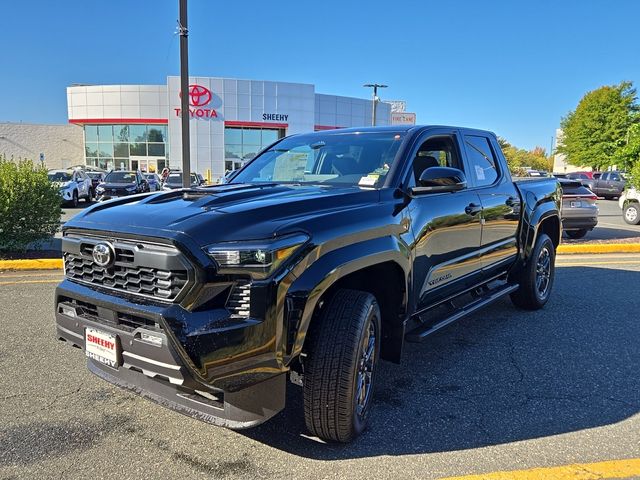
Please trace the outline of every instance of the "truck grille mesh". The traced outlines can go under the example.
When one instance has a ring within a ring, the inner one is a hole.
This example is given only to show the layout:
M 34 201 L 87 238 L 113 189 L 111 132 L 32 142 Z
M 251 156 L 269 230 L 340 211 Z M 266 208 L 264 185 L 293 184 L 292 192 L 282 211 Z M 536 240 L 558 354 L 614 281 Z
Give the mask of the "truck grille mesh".
M 105 267 L 97 265 L 92 256 L 93 245 L 104 241 L 100 238 L 88 236 L 69 235 L 68 240 L 77 242 L 77 247 L 63 253 L 63 257 L 66 277 L 70 280 L 94 286 L 168 302 L 174 302 L 189 282 L 189 273 L 186 266 L 180 260 L 165 264 L 165 268 L 157 268 L 163 265 L 162 258 L 179 257 L 180 253 L 173 246 L 151 244 L 144 242 L 113 239 L 109 241 L 114 245 L 115 258 L 112 264 Z
M 251 285 L 249 281 L 242 281 L 237 283 L 236 283 L 227 301 L 226 306 L 232 317 L 239 318 L 248 318 L 250 315 L 250 305 Z

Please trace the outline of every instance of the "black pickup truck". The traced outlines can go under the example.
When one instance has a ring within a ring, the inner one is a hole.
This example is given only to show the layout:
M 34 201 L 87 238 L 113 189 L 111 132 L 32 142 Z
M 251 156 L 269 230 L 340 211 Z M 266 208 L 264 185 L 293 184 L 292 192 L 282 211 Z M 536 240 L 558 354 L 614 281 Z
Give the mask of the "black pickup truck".
M 245 428 L 260 424 L 284 408 L 286 379 L 303 388 L 305 422 L 311 433 L 326 440 L 347 442 L 366 428 L 379 358 L 399 363 L 404 341 L 420 341 L 446 325 L 508 294 L 516 306 L 534 310 L 546 305 L 554 280 L 555 251 L 561 235 L 559 184 L 552 178 L 513 183 L 495 135 L 486 131 L 440 126 L 400 126 L 327 131 L 289 136 L 268 147 L 222 185 L 126 197 L 92 206 L 63 227 L 64 280 L 55 291 L 57 337 L 85 350 L 90 370 L 104 379 L 197 419 L 232 428 Z

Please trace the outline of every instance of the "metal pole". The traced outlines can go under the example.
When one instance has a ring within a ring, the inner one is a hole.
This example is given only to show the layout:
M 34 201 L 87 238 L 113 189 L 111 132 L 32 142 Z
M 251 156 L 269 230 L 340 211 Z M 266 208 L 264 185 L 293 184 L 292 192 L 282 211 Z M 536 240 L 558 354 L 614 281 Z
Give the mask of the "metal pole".
M 377 90 L 378 86 L 376 83 L 373 88 L 373 96 L 372 117 L 372 126 L 376 126 L 376 108 Z
M 376 105 L 378 100 L 377 93 L 378 88 L 386 88 L 387 86 L 388 85 L 384 85 L 375 83 L 376 84 L 365 84 L 362 86 L 369 88 L 373 88 L 373 92 L 372 115 L 372 126 L 376 126 L 376 109 L 377 105 Z
M 187 188 L 191 186 L 190 177 L 190 146 L 189 123 L 189 85 L 188 62 L 188 39 L 187 16 L 187 0 L 179 0 L 179 23 L 180 45 L 180 80 L 181 102 L 181 119 L 182 161 L 182 171 L 183 175 L 182 182 L 183 187 Z

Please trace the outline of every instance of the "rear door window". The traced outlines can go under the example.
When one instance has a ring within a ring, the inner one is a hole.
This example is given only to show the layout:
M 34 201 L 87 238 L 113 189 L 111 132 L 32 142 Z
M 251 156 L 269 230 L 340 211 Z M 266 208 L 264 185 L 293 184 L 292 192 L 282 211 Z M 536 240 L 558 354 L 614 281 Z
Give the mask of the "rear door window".
M 464 135 L 465 146 L 470 166 L 470 170 L 469 175 L 473 178 L 477 187 L 492 185 L 498 178 L 499 174 L 496 160 L 487 138 L 482 136 Z

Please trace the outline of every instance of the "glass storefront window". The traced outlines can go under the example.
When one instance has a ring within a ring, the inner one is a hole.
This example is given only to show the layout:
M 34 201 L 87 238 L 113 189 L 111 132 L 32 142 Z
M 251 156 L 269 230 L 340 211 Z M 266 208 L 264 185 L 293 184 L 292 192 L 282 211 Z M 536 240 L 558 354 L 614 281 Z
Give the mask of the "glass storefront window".
M 148 146 L 148 155 L 151 156 L 164 156 L 165 154 L 165 145 L 162 143 L 149 143 Z
M 147 156 L 147 144 L 145 143 L 133 143 L 131 144 L 130 145 L 130 155 L 135 156 Z
M 97 125 L 88 125 L 86 126 L 85 127 L 85 142 L 97 142 L 98 140 L 98 132 Z
M 261 129 L 243 129 L 242 136 L 242 143 L 245 145 L 249 144 L 252 145 L 261 145 L 261 133 L 262 135 Z
M 147 125 L 129 125 L 130 138 L 129 136 L 131 142 L 147 142 Z
M 164 157 L 149 160 L 149 164 L 144 158 L 137 162 L 140 166 L 147 165 L 166 165 L 167 147 L 167 125 L 121 124 L 113 125 L 85 125 L 85 158 L 86 164 L 105 169 L 122 168 L 130 168 L 131 163 L 130 156 L 153 157 Z
M 245 162 L 251 159 L 261 150 L 284 136 L 284 129 L 279 129 L 240 127 L 227 127 L 225 130 L 225 170 L 228 171 L 231 169 L 238 168 Z
M 99 125 L 98 128 L 98 140 L 102 142 L 113 142 L 113 129 L 112 125 Z
M 118 157 L 128 157 L 129 155 L 129 144 L 127 143 L 115 143 L 114 146 L 114 155 Z
M 101 157 L 113 157 L 114 154 L 113 149 L 113 143 L 99 143 L 98 146 L 98 156 Z
M 114 134 L 114 141 L 119 142 L 128 142 L 129 140 L 129 126 L 127 125 L 115 125 L 113 126 Z
M 150 142 L 164 142 L 166 139 L 166 134 L 162 129 L 155 126 L 153 127 L 149 127 L 147 133 L 147 141 Z

